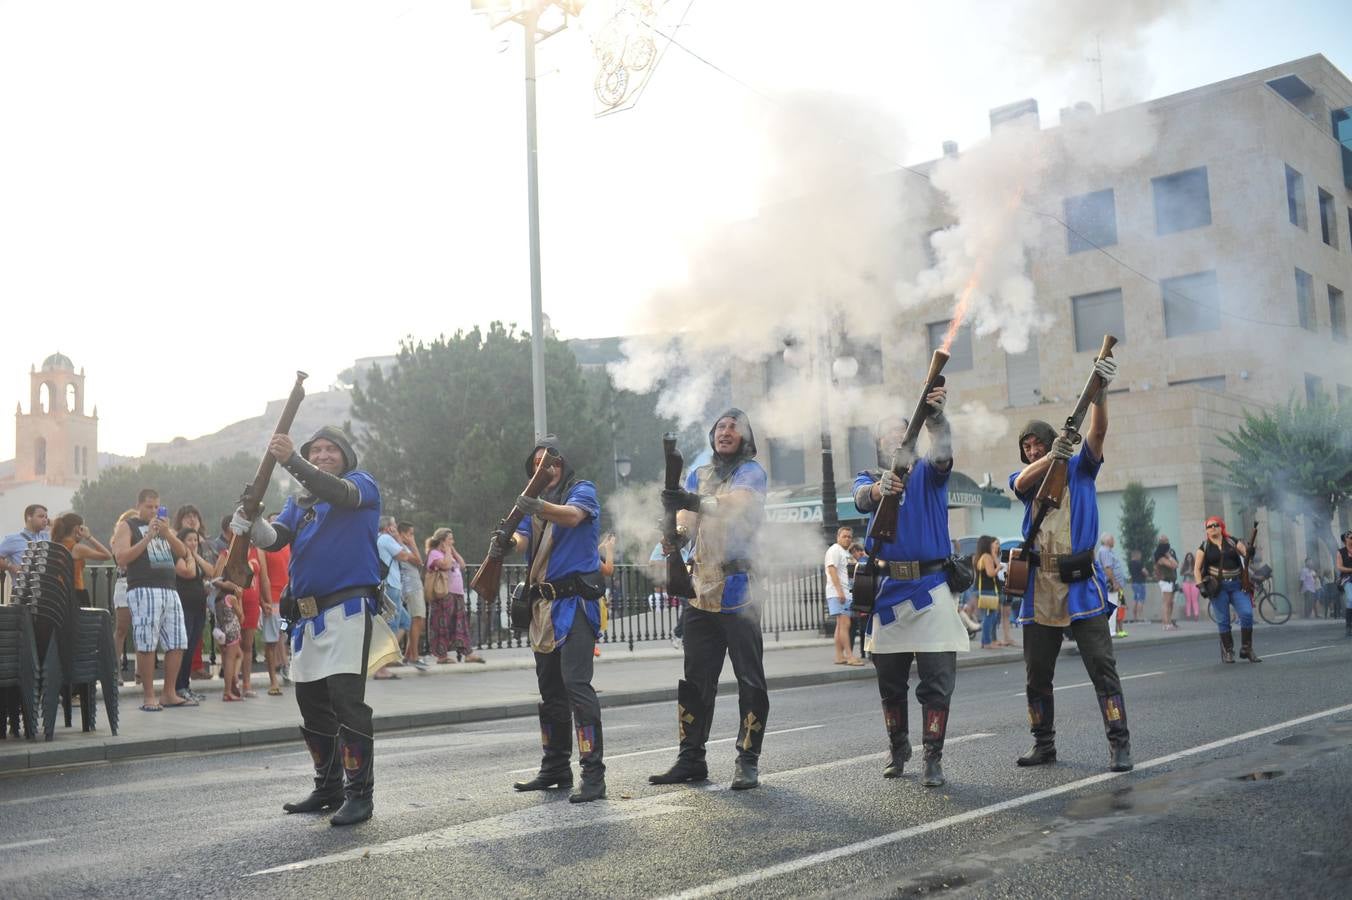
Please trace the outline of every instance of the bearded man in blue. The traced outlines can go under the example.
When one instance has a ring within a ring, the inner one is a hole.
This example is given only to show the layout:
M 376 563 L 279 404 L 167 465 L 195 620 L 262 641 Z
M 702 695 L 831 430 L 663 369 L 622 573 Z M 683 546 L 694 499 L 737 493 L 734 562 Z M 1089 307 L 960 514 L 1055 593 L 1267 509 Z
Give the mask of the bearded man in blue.
M 534 652 L 541 702 L 538 707 L 543 753 L 541 766 L 536 778 L 512 785 L 520 792 L 572 787 L 573 779 L 571 764 L 573 724 L 576 730 L 582 785 L 568 800 L 577 804 L 606 798 L 600 704 L 592 684 L 595 644 L 600 632 L 600 598 L 605 594 L 598 553 L 600 508 L 594 483 L 577 478 L 555 435 L 541 437 L 526 461 L 526 475 L 533 475 L 550 448 L 559 452 L 559 460 L 545 489 L 538 498 L 519 495 L 515 506 L 527 514 L 514 533 L 493 532 L 489 554 L 499 558 L 514 550 L 527 550 L 528 573 L 525 587 L 533 604 L 529 635 Z
M 713 460 L 689 473 L 684 489 L 662 490 L 663 509 L 677 512 L 677 533 L 683 542 L 694 536 L 693 575 L 696 596 L 690 599 L 683 623 L 684 679 L 677 684 L 679 756 L 669 771 L 648 777 L 652 785 L 705 781 L 708 777 L 705 749 L 711 727 L 719 680 L 726 655 L 730 658 L 738 681 L 740 725 L 735 745 L 738 754 L 731 790 L 744 790 L 758 786 L 758 764 L 769 706 L 764 670 L 759 601 L 755 592 L 752 558 L 763 518 L 768 475 L 755 459 L 756 443 L 748 418 L 740 409 L 731 408 L 718 418 L 709 432 Z M 663 540 L 664 553 L 675 549 Z
M 941 765 L 950 702 L 956 679 L 956 652 L 968 652 L 971 640 L 960 618 L 956 600 L 947 585 L 944 566 L 952 548 L 948 529 L 947 485 L 953 462 L 950 426 L 945 417 L 946 389 L 939 385 L 926 396 L 929 449 L 926 456 L 915 461 L 904 483 L 891 468 L 858 473 L 853 487 L 856 507 L 875 516 L 883 497 L 903 495 L 894 520 L 895 538 L 883 543 L 868 537 L 866 548 L 882 576 L 869 625 L 866 649 L 872 651 L 891 754 L 883 773 L 886 778 L 902 777 L 904 764 L 911 756 L 908 723 L 908 681 L 913 659 L 919 675 L 916 696 L 923 713 L 922 742 L 925 764 L 922 785 L 935 788 L 945 783 Z M 902 445 L 908 422 L 904 419 L 888 419 L 878 425 L 878 459 L 889 459 L 894 449 Z
M 1093 556 L 1100 531 L 1095 481 L 1104 459 L 1103 447 L 1107 432 L 1106 389 L 1118 370 L 1115 360 L 1105 357 L 1094 364 L 1103 385 L 1090 409 L 1082 447 L 1077 454 L 1073 443 L 1042 421 L 1032 420 L 1019 434 L 1020 456 L 1026 467 L 1010 476 L 1010 487 L 1025 506 L 1023 533 L 1027 540 L 1036 516 L 1036 495 L 1054 459 L 1065 460 L 1067 473 L 1065 494 L 1043 519 L 1034 541 L 1027 587 L 1016 617 L 1023 628 L 1027 702 L 1034 748 L 1016 761 L 1019 766 L 1037 766 L 1056 762 L 1053 680 L 1057 658 L 1067 629 L 1074 637 L 1085 667 L 1096 690 L 1109 745 L 1109 766 L 1112 771 L 1128 771 L 1133 767 L 1124 702 L 1108 624 L 1116 608 L 1109 598 L 1104 572 Z

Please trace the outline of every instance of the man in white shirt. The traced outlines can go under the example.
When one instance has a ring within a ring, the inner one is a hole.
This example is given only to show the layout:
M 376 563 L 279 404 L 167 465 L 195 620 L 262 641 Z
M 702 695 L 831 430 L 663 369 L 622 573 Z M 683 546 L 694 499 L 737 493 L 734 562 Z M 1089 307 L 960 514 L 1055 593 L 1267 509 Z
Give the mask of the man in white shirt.
M 830 614 L 835 620 L 835 663 L 844 665 L 862 666 L 865 662 L 852 654 L 853 647 L 850 635 L 851 599 L 849 588 L 848 566 L 854 560 L 848 550 L 853 541 L 853 530 L 846 525 L 837 530 L 836 541 L 826 551 L 824 561 L 826 581 L 826 595 Z

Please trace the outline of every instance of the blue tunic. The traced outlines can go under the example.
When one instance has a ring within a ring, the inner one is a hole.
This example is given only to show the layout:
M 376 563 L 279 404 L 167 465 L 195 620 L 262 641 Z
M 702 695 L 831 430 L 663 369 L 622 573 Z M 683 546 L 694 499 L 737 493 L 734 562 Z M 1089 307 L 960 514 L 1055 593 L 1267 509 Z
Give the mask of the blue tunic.
M 576 507 L 586 513 L 586 520 L 571 528 L 554 525 L 552 550 L 544 575 L 545 580 L 554 581 L 573 575 L 595 572 L 601 567 L 598 550 L 600 508 L 594 483 L 588 481 L 576 481 L 561 505 Z M 600 634 L 600 611 L 599 600 L 585 600 L 578 596 L 557 598 L 550 607 L 556 648 L 564 643 L 572 627 L 577 610 L 580 604 L 595 636 Z M 516 532 L 529 540 L 531 536 L 533 517 L 525 517 Z
M 751 491 L 756 497 L 756 502 L 745 508 L 741 514 L 725 517 L 721 511 L 715 513 L 723 525 L 721 547 L 709 549 L 710 554 L 718 558 L 711 564 L 720 565 L 726 561 L 749 560 L 753 557 L 760 528 L 764 519 L 764 500 L 767 493 L 768 477 L 763 467 L 755 461 L 748 459 L 741 463 L 726 482 L 717 482 L 712 463 L 690 471 L 685 484 L 686 490 L 706 496 L 718 496 L 735 491 Z M 727 575 L 723 581 L 719 610 L 724 613 L 735 613 L 750 605 L 753 601 L 748 574 L 743 572 Z M 701 528 L 701 538 L 697 539 L 695 556 L 698 578 L 698 569 L 705 531 Z M 703 473 L 703 490 L 700 482 Z
M 343 479 L 357 485 L 361 503 L 357 509 L 334 508 L 329 502 L 320 502 L 311 507 L 312 517 L 292 499 L 288 498 L 276 522 L 292 531 L 289 582 L 295 597 L 321 597 L 351 587 L 380 585 L 381 579 L 376 545 L 381 501 L 377 484 L 370 474 L 359 470 L 343 474 Z
M 1096 548 L 1099 536 L 1099 518 L 1095 481 L 1103 460 L 1094 458 L 1086 445 L 1067 462 L 1067 497 L 1060 510 L 1053 511 L 1043 525 L 1044 535 L 1053 516 L 1069 515 L 1070 552 L 1076 553 Z M 1092 578 L 1068 585 L 1055 584 L 1068 590 L 1066 610 L 1071 621 L 1112 613 L 1116 607 L 1109 599 L 1106 580 L 1101 565 L 1095 559 Z M 1028 587 L 1017 614 L 1019 624 L 1036 623 L 1034 602 L 1038 568 L 1034 566 L 1030 568 Z M 1010 488 L 1026 507 L 1022 530 L 1026 540 L 1035 515 L 1037 484 L 1022 494 L 1014 488 L 1019 472 L 1014 472 L 1009 479 Z M 1042 551 L 1043 547 L 1035 546 L 1035 551 Z
M 898 511 L 896 538 L 892 541 L 878 544 L 871 538 L 866 538 L 865 549 L 878 560 L 899 561 L 926 561 L 947 558 L 952 552 L 948 523 L 947 484 L 953 466 L 941 467 L 928 458 L 921 458 L 911 469 Z M 885 625 L 895 620 L 895 606 L 909 601 L 916 610 L 926 609 L 933 603 L 931 591 L 946 579 L 943 572 L 936 572 L 914 580 L 883 579 L 879 587 L 875 608 L 879 621 Z M 854 490 L 873 485 L 878 479 L 869 471 L 862 471 L 855 477 Z M 876 509 L 868 522 L 871 531 Z

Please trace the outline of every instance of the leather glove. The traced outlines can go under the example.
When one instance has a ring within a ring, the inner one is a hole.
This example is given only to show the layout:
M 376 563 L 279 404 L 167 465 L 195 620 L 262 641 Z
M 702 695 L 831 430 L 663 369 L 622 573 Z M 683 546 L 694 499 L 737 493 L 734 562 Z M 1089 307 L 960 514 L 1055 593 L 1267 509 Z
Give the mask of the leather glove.
M 266 547 L 271 546 L 277 539 L 276 531 L 270 523 L 260 515 L 256 520 L 249 520 L 244 514 L 242 506 L 237 508 L 232 517 L 228 528 L 234 533 L 243 536 L 247 535 L 254 546 Z
M 682 489 L 663 489 L 661 493 L 661 501 L 664 511 L 669 512 L 684 510 L 695 512 L 700 512 L 700 498 L 698 494 Z
M 488 553 L 489 559 L 504 559 L 508 549 L 512 547 L 514 543 L 513 537 L 503 529 L 497 529 L 491 533 Z
M 529 515 L 539 515 L 543 509 L 545 502 L 538 498 L 533 498 L 521 493 L 517 499 L 515 505 L 524 512 Z
M 890 496 L 900 494 L 903 489 L 903 485 L 902 480 L 890 469 L 884 471 L 878 483 L 880 490 L 881 496 Z
M 1055 439 L 1051 448 L 1048 454 L 1054 459 L 1069 460 L 1073 454 L 1074 450 L 1074 443 L 1068 438 L 1063 435 Z
M 1094 370 L 1102 380 L 1104 389 L 1113 381 L 1118 372 L 1118 365 L 1115 359 L 1110 357 L 1095 361 Z

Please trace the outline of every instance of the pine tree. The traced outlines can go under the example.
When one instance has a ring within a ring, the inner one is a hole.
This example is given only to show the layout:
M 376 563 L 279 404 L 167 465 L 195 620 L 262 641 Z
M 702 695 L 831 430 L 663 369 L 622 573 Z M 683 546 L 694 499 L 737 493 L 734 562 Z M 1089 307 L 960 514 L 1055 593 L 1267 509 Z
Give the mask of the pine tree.
M 1141 483 L 1133 481 L 1127 484 L 1122 496 L 1121 517 L 1119 523 L 1120 539 L 1124 549 L 1124 557 L 1130 556 L 1131 551 L 1139 550 L 1144 560 L 1151 560 L 1159 533 L 1154 518 L 1155 504 Z

